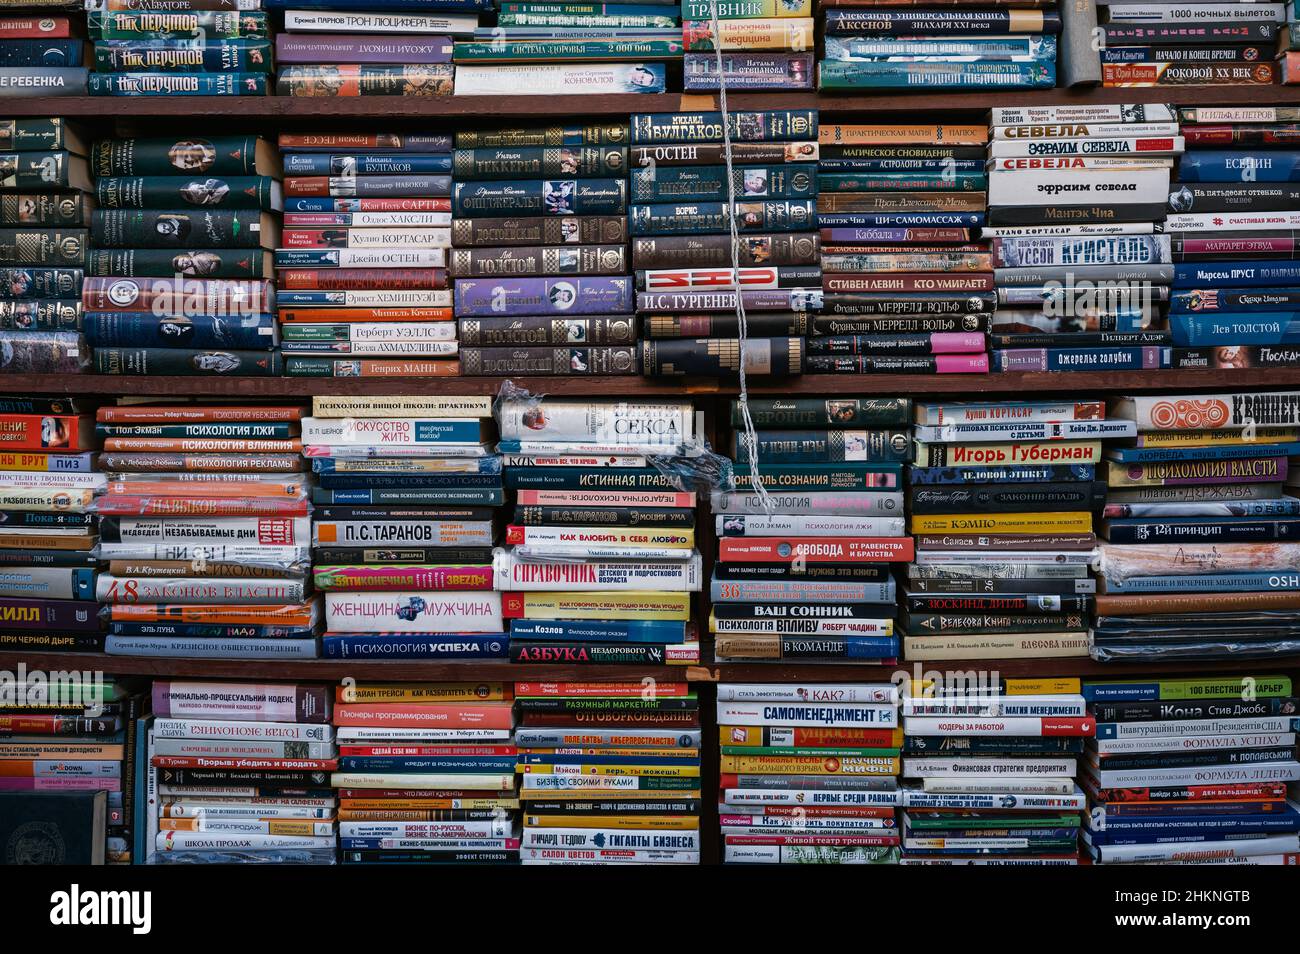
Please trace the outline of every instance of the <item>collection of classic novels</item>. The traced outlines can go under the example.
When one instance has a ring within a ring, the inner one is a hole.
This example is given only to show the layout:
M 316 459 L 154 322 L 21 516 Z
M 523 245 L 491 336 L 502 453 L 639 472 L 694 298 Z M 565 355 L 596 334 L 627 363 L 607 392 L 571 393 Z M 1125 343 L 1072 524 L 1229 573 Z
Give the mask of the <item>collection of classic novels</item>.
M 501 595 L 494 586 L 492 548 L 497 536 L 496 510 L 503 502 L 501 457 L 494 451 L 490 401 L 485 398 L 315 398 L 313 415 L 303 423 L 303 450 L 318 479 L 312 525 L 315 585 L 323 591 L 327 631 L 322 642 L 324 657 L 346 659 L 503 659 L 507 654 Z
M 646 375 L 735 375 L 742 369 L 739 306 L 746 312 L 745 372 L 786 376 L 803 372 L 808 316 L 821 294 L 820 240 L 817 231 L 818 115 L 816 109 L 732 113 L 725 130 L 721 113 L 636 114 L 632 118 L 632 202 L 629 217 L 637 291 L 636 307 L 642 321 L 641 366 Z M 727 166 L 725 136 L 731 140 L 731 166 Z
M 1106 87 L 1153 87 L 1203 85 L 1266 85 L 1279 82 L 1285 71 L 1285 61 L 1274 61 L 1287 47 L 1276 43 L 1292 11 L 1291 4 L 1235 0 L 1182 3 L 1165 0 L 1096 0 L 1097 19 L 1101 21 L 1101 80 Z
M 1227 111 L 1222 122 L 1213 108 L 1182 109 L 1180 130 L 1186 145 L 1170 194 L 1165 228 L 1175 264 L 1168 322 L 1172 340 L 1174 368 L 1239 369 L 1300 366 L 1300 209 L 1300 151 L 1296 151 L 1299 109 L 1285 107 Z
M 10 677 L 0 695 L 0 830 L 6 840 L 5 864 L 136 864 L 131 842 L 136 792 L 133 776 L 136 763 L 135 724 L 147 706 L 147 699 L 118 682 L 90 678 L 92 673 L 62 673 L 70 679 L 24 678 L 21 668 L 16 680 Z M 51 830 L 69 833 L 62 839 L 41 836 Z
M 1091 652 L 1094 659 L 1119 662 L 1193 658 L 1274 657 L 1300 650 L 1300 544 L 1293 542 L 1300 527 L 1300 483 L 1293 468 L 1300 460 L 1300 392 L 1136 396 L 1112 402 L 1111 417 L 1129 422 L 1136 435 L 1106 444 L 1106 478 L 1109 488 L 1101 526 L 1100 576 Z
M 119 138 L 95 141 L 90 156 L 98 208 L 92 213 L 87 276 L 82 289 L 85 337 L 94 349 L 94 369 L 101 374 L 281 375 L 272 287 L 271 250 L 278 242 L 282 204 L 279 161 L 268 144 L 254 137 Z
M 992 319 L 991 354 L 993 371 L 1159 370 L 1171 367 L 1170 337 L 1162 315 L 1175 274 L 1174 261 L 1184 261 L 1184 250 L 1200 243 L 1167 233 L 1166 206 L 1174 201 L 1170 193 L 1171 166 L 1184 147 L 1177 117 L 1167 105 L 1138 104 L 994 108 L 989 149 L 989 223 L 998 305 Z
M 890 3 L 886 0 L 820 0 L 824 11 L 824 55 L 818 64 L 818 89 L 1039 89 L 1057 86 L 1057 49 L 1063 23 L 1054 0 L 973 0 L 955 5 Z
M 456 327 L 451 318 L 447 263 L 451 241 L 451 139 L 447 134 L 414 135 L 281 133 L 279 140 L 285 173 L 285 212 L 281 246 L 275 253 L 285 372 L 289 376 L 346 377 L 381 375 L 442 376 L 458 373 Z
M 521 682 L 514 684 L 519 723 L 516 735 L 523 816 L 520 857 L 524 864 L 698 864 L 700 860 L 701 726 L 698 696 L 688 683 L 655 680 L 650 682 Z
M 0 430 L 0 649 L 94 651 L 103 649 L 96 599 L 98 527 L 94 511 L 96 498 L 105 489 L 106 477 L 95 472 L 93 451 L 98 445 L 93 418 L 82 403 L 68 398 L 0 397 L 3 426 Z
M 87 43 L 81 35 L 80 22 L 74 24 L 73 18 L 62 9 L 50 16 L 51 6 L 41 5 L 28 12 L 0 17 L 0 97 L 27 96 L 86 95 L 88 82 Z M 11 12 L 25 5 L 21 1 L 6 6 Z
M 271 63 L 270 24 L 261 0 L 239 0 L 216 10 L 211 4 L 189 0 L 180 4 L 164 2 L 120 4 L 103 0 L 85 0 L 87 32 L 94 42 L 94 70 L 87 79 L 90 94 L 120 96 L 262 96 L 268 94 Z
M 818 220 L 821 228 L 822 314 L 814 317 L 805 370 L 811 373 L 983 373 L 989 370 L 985 336 L 994 283 L 990 253 L 972 227 L 984 225 L 988 182 L 982 158 L 989 131 L 981 125 L 823 124 L 820 133 Z
M 274 37 L 278 69 L 275 92 L 283 96 L 312 97 L 401 96 L 426 97 L 451 96 L 455 69 L 451 64 L 452 36 L 466 36 L 477 28 L 480 12 L 491 8 L 491 0 L 438 0 L 434 3 L 411 0 L 372 0 L 363 4 L 338 0 L 266 0 L 267 8 L 283 10 L 284 29 Z
M 718 550 L 711 587 L 710 627 L 718 660 L 891 663 L 900 657 L 896 627 L 896 589 L 890 566 L 913 558 L 913 541 L 907 534 L 903 512 L 902 468 L 912 454 L 907 424 L 911 411 L 911 399 L 796 399 L 751 399 L 749 410 L 757 440 L 749 441 L 740 402 L 732 403 L 734 490 L 715 490 L 711 496 Z
M 1090 571 L 1097 554 L 1092 516 L 1106 501 L 1106 483 L 1097 480 L 1096 466 L 1101 457 L 1100 437 L 1134 432 L 1131 424 L 1106 421 L 1103 401 L 1027 401 L 918 403 L 915 410 L 913 465 L 908 469 L 910 529 L 916 544 L 915 560 L 907 569 L 902 646 L 904 658 L 916 660 L 1086 656 L 1088 652 L 1088 612 L 1095 585 Z
M 81 334 L 81 291 L 86 265 L 90 213 L 86 193 L 94 190 L 85 159 L 88 149 L 83 133 L 60 118 L 0 120 L 0 278 L 0 373 L 78 373 L 90 364 L 89 350 Z
M 692 403 L 585 402 L 519 397 L 502 401 L 498 415 L 506 487 L 515 491 L 516 507 L 505 538 L 509 548 L 496 553 L 495 568 L 510 632 L 509 656 L 515 662 L 534 663 L 675 665 L 700 662 L 699 640 L 692 618 L 693 595 L 702 588 L 702 558 L 695 545 L 695 492 L 680 490 L 701 440 Z
M 338 685 L 332 719 L 338 743 L 338 765 L 330 780 L 338 796 L 340 858 L 344 864 L 487 864 L 516 862 L 520 852 L 516 774 L 515 703 L 512 683 L 360 683 Z
M 1092 862 L 1102 864 L 1172 864 L 1295 865 L 1300 844 L 1300 812 L 1296 803 L 1300 765 L 1295 758 L 1299 703 L 1291 677 L 1261 674 L 1085 682 L 1082 688 L 1090 717 L 1095 721 L 1095 738 L 1087 740 L 1079 778 L 1090 805 L 1081 837 Z
M 309 584 L 311 523 L 308 481 L 301 452 L 301 406 L 164 404 L 127 403 L 99 407 L 94 431 L 103 444 L 97 465 L 108 481 L 103 494 L 93 503 L 100 520 L 97 556 L 108 564 L 96 581 L 96 597 L 105 607 L 107 653 L 120 655 L 265 659 L 316 658 L 320 611 Z
M 340 766 L 331 717 L 335 689 L 324 685 L 264 684 L 191 681 L 155 681 L 152 687 L 152 714 L 140 720 L 137 729 L 138 760 L 135 780 L 134 857 L 137 864 L 335 864 L 338 856 L 336 783 Z
M 639 370 L 627 243 L 628 181 L 628 125 L 619 124 L 460 131 L 453 156 L 451 274 L 461 349 L 460 372 L 466 375 L 635 375 Z

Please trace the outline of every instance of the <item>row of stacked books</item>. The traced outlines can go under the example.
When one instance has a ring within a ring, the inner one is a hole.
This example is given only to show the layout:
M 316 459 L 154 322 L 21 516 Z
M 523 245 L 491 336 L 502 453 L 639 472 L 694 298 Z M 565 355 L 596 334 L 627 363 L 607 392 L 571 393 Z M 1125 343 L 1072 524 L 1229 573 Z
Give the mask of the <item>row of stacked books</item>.
M 339 766 L 331 715 L 335 694 L 332 686 L 159 680 L 152 685 L 152 715 L 139 721 L 137 732 L 139 752 L 135 779 L 134 859 L 137 864 L 334 864 L 337 859 L 336 817 L 338 800 L 330 776 Z
M 32 5 L 30 12 L 21 12 L 25 4 L 20 0 L 5 7 L 9 14 L 0 18 L 0 97 L 33 96 L 86 95 L 88 82 L 87 45 L 81 35 L 80 22 L 75 22 L 65 9 L 54 5 Z
M 954 6 L 895 4 L 874 0 L 820 0 L 824 13 L 824 56 L 818 63 L 819 90 L 887 89 L 1050 89 L 1057 85 L 1057 46 L 1063 23 L 1054 0 L 1013 0 L 997 3 L 979 0 Z
M 743 357 L 747 374 L 785 375 L 802 373 L 809 311 L 816 303 L 821 276 L 817 213 L 818 113 L 814 110 L 730 112 L 725 130 L 721 112 L 635 114 L 632 118 L 632 202 L 629 217 L 637 291 L 636 307 L 642 321 L 641 368 L 646 375 L 729 375 L 741 371 L 740 309 L 744 311 L 748 341 Z
M 277 659 L 317 657 L 320 608 L 310 588 L 310 486 L 301 454 L 301 406 L 166 404 L 124 402 L 97 409 L 95 431 L 103 446 L 97 464 L 107 480 L 104 494 L 94 502 L 99 521 L 98 557 L 108 563 L 95 582 L 107 625 L 106 653 L 156 657 Z
M 283 133 L 279 139 L 285 173 L 285 217 L 280 246 L 275 253 L 285 372 L 289 376 L 346 377 L 379 375 L 440 376 L 458 373 L 456 329 L 452 322 L 446 265 L 450 243 L 451 144 L 449 135 L 329 134 Z
M 140 863 L 133 851 L 133 822 L 137 790 L 133 780 L 137 757 L 135 725 L 147 708 L 148 698 L 123 683 L 105 679 L 102 673 L 60 671 L 56 676 L 20 666 L 16 677 L 10 672 L 0 695 L 0 835 L 6 847 L 4 862 L 11 865 L 72 865 Z
M 644 403 L 540 399 L 524 396 L 503 400 L 497 412 L 506 485 L 515 492 L 516 507 L 505 537 L 508 548 L 496 553 L 495 568 L 509 622 L 511 660 L 526 663 L 683 665 L 700 662 L 698 637 L 692 619 L 693 595 L 702 588 L 702 559 L 695 545 L 695 491 L 679 489 L 690 484 L 693 454 L 700 454 L 701 436 L 692 403 Z
M 745 411 L 736 401 L 732 409 L 733 490 L 717 489 L 710 496 L 719 548 L 712 578 L 709 624 L 717 660 L 781 662 L 848 662 L 881 665 L 896 661 L 900 654 L 895 626 L 896 589 L 890 566 L 911 559 L 913 545 L 905 530 L 901 469 L 912 453 L 906 426 L 911 410 L 911 399 L 751 399 L 748 411 L 755 428 L 753 441 L 744 429 Z
M 984 225 L 988 180 L 984 170 L 983 147 L 989 136 L 982 126 L 952 124 L 824 124 L 820 136 L 818 219 L 821 229 L 822 313 L 814 317 L 805 370 L 814 373 L 982 373 L 989 369 L 985 337 L 994 281 L 989 251 L 975 235 L 974 227 Z
M 78 373 L 90 365 L 90 352 L 81 333 L 81 291 L 86 268 L 90 207 L 86 193 L 94 190 L 85 164 L 88 145 L 82 132 L 61 118 L 0 120 L 0 276 L 0 345 L 0 373 Z
M 622 123 L 461 131 L 456 134 L 452 194 L 452 245 L 449 270 L 454 286 L 454 308 L 461 344 L 460 372 L 466 375 L 523 375 L 635 374 L 639 368 L 627 244 L 628 180 L 628 126 Z
M 326 631 L 322 641 L 322 656 L 343 659 L 502 659 L 506 657 L 501 594 L 494 585 L 492 556 L 498 528 L 497 509 L 503 502 L 501 459 L 492 447 L 495 430 L 488 398 L 383 398 L 315 398 L 312 415 L 303 422 L 303 451 L 318 481 L 311 532 L 315 586 L 324 593 Z

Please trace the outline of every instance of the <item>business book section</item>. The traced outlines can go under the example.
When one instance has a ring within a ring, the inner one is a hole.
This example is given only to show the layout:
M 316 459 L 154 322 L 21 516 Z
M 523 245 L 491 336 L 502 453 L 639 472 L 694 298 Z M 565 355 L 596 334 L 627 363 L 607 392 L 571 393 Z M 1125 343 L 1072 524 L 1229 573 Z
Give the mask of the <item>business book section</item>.
M 805 373 L 968 375 L 972 382 L 1004 372 L 1223 370 L 1300 370 L 1300 107 L 1080 105 L 995 107 L 984 119 L 917 123 L 840 121 L 814 109 L 632 114 L 622 120 L 407 133 L 382 126 L 356 131 L 283 132 L 276 139 L 186 131 L 168 138 L 116 135 L 55 117 L 0 120 L 0 269 L 0 373 L 375 378 L 636 376 L 735 379 L 740 370 L 770 383 Z

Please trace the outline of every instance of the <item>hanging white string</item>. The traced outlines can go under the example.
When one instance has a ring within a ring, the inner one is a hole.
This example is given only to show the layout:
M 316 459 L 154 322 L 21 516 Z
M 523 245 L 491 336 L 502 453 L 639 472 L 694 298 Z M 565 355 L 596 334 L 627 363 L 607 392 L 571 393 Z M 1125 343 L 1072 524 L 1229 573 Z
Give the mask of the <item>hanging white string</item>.
M 739 239 L 729 112 L 727 102 L 727 86 L 724 70 L 721 33 L 718 14 L 717 0 L 710 0 L 710 17 L 718 79 L 719 109 L 722 118 L 723 150 L 726 172 L 731 258 L 738 329 L 739 388 L 738 401 L 741 412 L 751 484 L 766 514 L 771 517 L 775 508 L 759 476 L 756 429 L 749 409 L 747 383 L 748 331 L 740 278 Z

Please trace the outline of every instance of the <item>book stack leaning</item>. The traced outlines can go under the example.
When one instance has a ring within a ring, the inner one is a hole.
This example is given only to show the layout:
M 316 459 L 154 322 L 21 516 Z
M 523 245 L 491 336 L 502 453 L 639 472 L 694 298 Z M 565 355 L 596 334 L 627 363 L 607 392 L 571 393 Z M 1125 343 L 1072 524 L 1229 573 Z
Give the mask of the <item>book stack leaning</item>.
M 692 594 L 701 589 L 702 561 L 695 545 L 694 492 L 680 490 L 700 442 L 695 411 L 690 403 L 626 403 L 515 398 L 502 401 L 498 409 L 501 451 L 506 463 L 506 484 L 517 491 L 514 519 L 505 532 L 508 548 L 495 553 L 496 577 L 510 629 L 510 659 L 526 663 L 670 665 L 699 662 L 699 643 L 691 617 Z
M 152 716 L 140 722 L 143 758 L 139 760 L 136 847 L 140 863 L 291 864 L 331 865 L 336 862 L 335 799 L 329 775 L 337 766 L 330 720 L 332 693 L 328 686 L 313 685 L 159 681 L 152 686 Z
M 496 864 L 517 862 L 519 851 L 512 683 L 350 683 L 336 687 L 334 719 L 339 743 L 339 770 L 331 778 L 340 800 L 340 847 L 343 864 Z
M 304 420 L 304 452 L 321 479 L 312 531 L 316 585 L 325 592 L 327 632 L 322 645 L 327 658 L 383 659 L 505 658 L 500 594 L 493 589 L 491 549 L 495 539 L 495 506 L 502 502 L 500 461 L 490 446 L 495 433 L 487 398 L 375 398 L 315 398 L 314 416 Z
M 108 572 L 98 577 L 96 591 L 110 625 L 105 651 L 121 655 L 259 659 L 316 658 L 319 608 L 308 583 L 310 523 L 309 484 L 299 455 L 301 407 L 249 405 L 155 405 L 126 403 L 97 409 L 97 429 L 105 446 L 98 463 L 108 477 L 106 492 L 95 505 L 100 515 L 101 557 L 109 562 Z
M 901 487 L 903 464 L 911 454 L 906 424 L 911 408 L 910 399 L 798 399 L 752 399 L 749 406 L 757 431 L 756 455 L 751 456 L 738 401 L 732 407 L 734 490 L 714 490 L 711 501 L 719 547 L 711 588 L 714 596 L 709 621 L 718 660 L 885 663 L 898 659 L 895 588 L 890 565 L 911 560 L 914 542 L 906 534 Z

